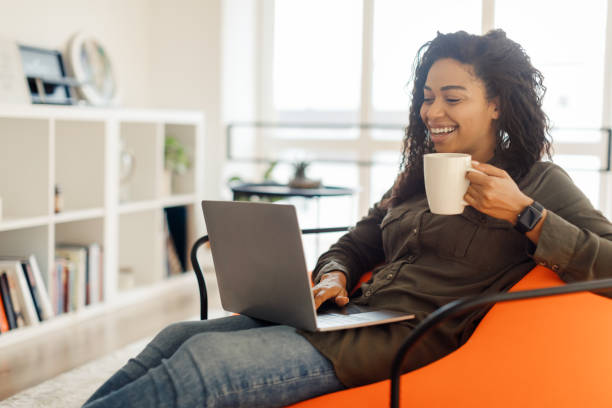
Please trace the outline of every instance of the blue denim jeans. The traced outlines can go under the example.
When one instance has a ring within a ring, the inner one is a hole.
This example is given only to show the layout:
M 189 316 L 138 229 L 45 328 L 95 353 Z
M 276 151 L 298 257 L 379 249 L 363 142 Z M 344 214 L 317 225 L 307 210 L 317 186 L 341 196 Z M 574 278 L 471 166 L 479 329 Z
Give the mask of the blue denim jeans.
M 85 404 L 85 408 L 106 407 L 279 407 L 345 388 L 336 376 L 332 364 L 292 327 L 273 325 L 244 316 L 232 316 L 218 319 L 176 323 L 162 330 L 138 356 L 131 360 L 96 391 Z

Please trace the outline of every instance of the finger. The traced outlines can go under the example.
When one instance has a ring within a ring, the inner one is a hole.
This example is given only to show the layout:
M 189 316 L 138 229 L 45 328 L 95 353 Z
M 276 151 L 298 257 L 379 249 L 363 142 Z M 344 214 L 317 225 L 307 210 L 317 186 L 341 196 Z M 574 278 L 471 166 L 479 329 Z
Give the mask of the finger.
M 474 197 L 470 194 L 466 192 L 466 193 L 463 198 L 465 202 L 466 202 L 470 205 L 472 205 L 475 201 Z
M 347 306 L 345 305 L 349 303 L 349 298 L 346 296 L 340 296 L 342 295 L 336 296 L 335 301 L 335 302 L 338 306 L 342 307 Z
M 330 298 L 334 297 L 338 294 L 339 290 L 339 289 L 335 290 L 332 287 L 331 289 L 319 291 L 314 297 L 315 305 L 315 309 L 318 309 L 320 305 Z
M 504 170 L 489 164 L 477 162 L 478 161 L 472 161 L 472 167 L 485 173 L 490 176 L 501 177 L 506 177 L 507 174 Z M 474 174 L 476 175 L 479 174 L 474 172 L 470 174 Z
M 482 184 L 486 183 L 489 179 L 490 175 L 478 173 L 474 171 L 467 171 L 465 177 L 469 180 L 471 184 Z
M 464 201 L 469 205 L 477 209 L 478 205 L 478 201 L 476 197 L 470 193 L 469 192 L 464 195 Z
M 476 199 L 483 196 L 483 195 L 486 190 L 486 186 L 483 184 L 471 183 L 468 187 L 466 194 L 470 193 L 469 194 Z

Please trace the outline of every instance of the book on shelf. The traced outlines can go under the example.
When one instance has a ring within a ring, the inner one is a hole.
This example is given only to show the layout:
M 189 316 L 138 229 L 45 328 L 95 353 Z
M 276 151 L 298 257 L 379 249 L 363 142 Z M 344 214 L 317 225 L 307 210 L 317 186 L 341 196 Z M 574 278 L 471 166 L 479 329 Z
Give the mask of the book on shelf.
M 40 269 L 36 258 L 33 254 L 28 257 L 28 262 L 26 263 L 29 272 L 29 276 L 33 283 L 32 286 L 35 287 L 36 294 L 42 313 L 42 320 L 46 320 L 51 318 L 55 315 L 51 304 L 49 295 Z
M 2 291 L 0 287 L 0 333 L 3 333 L 9 331 L 10 329 L 7 318 L 6 312 L 4 306 L 4 301 L 2 295 Z
M 13 311 L 14 316 L 16 325 L 17 328 L 26 326 L 24 314 L 22 311 L 22 304 L 25 304 L 20 299 L 20 295 L 18 295 L 18 288 L 17 277 L 7 271 L 3 271 L 6 275 Z M 17 273 L 20 272 L 16 264 Z
M 165 252 L 166 275 L 171 276 L 181 274 L 183 270 L 172 236 L 169 230 L 168 220 L 166 216 L 164 219 L 164 230 L 166 251 Z
M 2 295 L 3 305 L 5 309 L 9 329 L 13 329 L 17 327 L 16 319 L 13 308 L 13 302 L 10 294 L 7 275 L 6 273 L 0 273 L 0 292 Z
M 56 256 L 67 260 L 69 269 L 67 286 L 68 304 L 70 311 L 82 309 L 85 306 L 86 292 L 87 256 L 87 250 L 84 246 L 68 245 L 63 244 L 57 247 L 55 252 Z
M 15 328 L 11 324 L 11 329 L 20 327 L 19 313 L 21 313 L 25 325 L 29 326 L 38 324 L 40 320 L 35 308 L 34 301 L 27 283 L 26 276 L 26 271 L 23 270 L 22 261 L 23 257 L 16 257 L 12 259 L 5 257 L 0 262 L 0 272 L 7 277 L 7 284 L 9 288 L 13 311 L 15 319 Z
M 14 264 L 14 269 L 17 270 L 15 277 L 16 281 L 15 287 L 23 291 L 27 288 L 23 295 L 17 294 L 18 298 L 23 298 L 23 313 L 26 326 L 35 323 L 33 317 L 28 311 L 30 308 L 30 298 L 36 315 L 36 322 L 46 320 L 52 318 L 55 314 L 51 305 L 49 293 L 35 255 L 32 254 L 28 256 L 0 256 L 0 264 L 6 262 L 10 264 Z M 29 320 L 28 316 L 33 318 Z
M 64 313 L 82 309 L 84 306 L 97 303 L 103 300 L 103 251 L 99 244 L 94 243 L 86 245 L 74 244 L 58 244 L 55 253 L 55 264 L 51 271 L 50 281 L 54 283 L 51 291 L 53 307 L 56 313 Z

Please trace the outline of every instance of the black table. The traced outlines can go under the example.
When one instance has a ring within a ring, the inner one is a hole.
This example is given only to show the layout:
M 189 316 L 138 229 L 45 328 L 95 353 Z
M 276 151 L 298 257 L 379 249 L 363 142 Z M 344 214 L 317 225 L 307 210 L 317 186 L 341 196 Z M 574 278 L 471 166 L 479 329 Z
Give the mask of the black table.
M 318 188 L 293 188 L 283 184 L 275 183 L 243 183 L 239 184 L 230 185 L 233 195 L 233 200 L 249 199 L 253 196 L 266 197 L 277 197 L 281 198 L 292 197 L 297 197 L 316 198 L 332 196 L 346 196 L 353 195 L 356 191 L 352 188 L 329 186 L 322 186 Z

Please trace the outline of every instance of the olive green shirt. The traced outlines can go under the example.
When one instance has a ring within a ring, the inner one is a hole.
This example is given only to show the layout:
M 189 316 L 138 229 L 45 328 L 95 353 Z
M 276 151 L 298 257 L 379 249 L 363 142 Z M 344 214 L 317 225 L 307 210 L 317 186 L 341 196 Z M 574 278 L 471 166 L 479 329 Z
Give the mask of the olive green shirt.
M 373 276 L 351 299 L 352 303 L 415 313 L 416 319 L 398 323 L 331 332 L 315 333 L 300 332 L 333 363 L 338 378 L 347 386 L 357 386 L 389 378 L 391 363 L 400 346 L 415 326 L 440 306 L 462 297 L 507 291 L 538 263 L 549 266 L 566 282 L 612 277 L 612 225 L 589 201 L 560 167 L 548 162 L 538 162 L 518 185 L 523 193 L 542 204 L 548 211 L 537 247 L 508 222 L 490 217 L 468 206 L 462 214 L 448 216 L 431 214 L 424 193 L 418 194 L 399 205 L 384 211 L 377 203 L 361 221 L 320 257 L 314 272 L 315 283 L 327 272 L 338 269 L 346 274 L 348 289 L 353 288 L 363 273 L 373 269 Z M 450 353 L 467 340 L 487 310 L 480 310 L 448 320 L 425 337 L 408 356 L 404 371 L 415 369 Z

